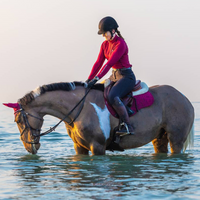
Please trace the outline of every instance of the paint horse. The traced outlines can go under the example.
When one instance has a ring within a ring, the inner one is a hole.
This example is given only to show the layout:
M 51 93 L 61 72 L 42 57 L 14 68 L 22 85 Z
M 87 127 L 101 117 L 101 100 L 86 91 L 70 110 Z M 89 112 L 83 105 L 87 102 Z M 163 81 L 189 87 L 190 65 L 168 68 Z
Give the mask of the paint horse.
M 85 94 L 86 90 L 81 82 L 71 82 L 69 83 L 56 83 L 42 86 L 37 88 L 23 97 L 15 104 L 8 104 L 6 105 L 15 109 L 15 121 L 18 126 L 23 144 L 29 153 L 36 154 L 40 146 L 40 133 L 43 122 L 44 115 L 50 115 L 64 120 L 67 131 L 74 143 L 76 154 L 88 154 L 90 150 L 93 155 L 104 155 L 108 146 L 112 143 L 114 135 L 114 129 L 118 124 L 118 120 L 110 114 L 105 104 L 103 95 L 103 91 L 92 88 L 84 100 L 84 106 L 83 103 L 76 106 Z M 154 96 L 154 102 L 152 106 L 142 109 L 130 119 L 135 130 L 133 135 L 127 135 L 120 138 L 119 147 L 125 150 L 140 147 L 152 141 L 156 153 L 168 153 L 168 142 L 170 145 L 171 153 L 181 153 L 187 148 L 188 144 L 192 145 L 193 141 L 193 133 L 194 111 L 193 107 L 187 98 L 174 88 L 170 86 L 165 85 L 150 87 L 149 92 Z M 74 108 L 73 112 L 69 111 Z

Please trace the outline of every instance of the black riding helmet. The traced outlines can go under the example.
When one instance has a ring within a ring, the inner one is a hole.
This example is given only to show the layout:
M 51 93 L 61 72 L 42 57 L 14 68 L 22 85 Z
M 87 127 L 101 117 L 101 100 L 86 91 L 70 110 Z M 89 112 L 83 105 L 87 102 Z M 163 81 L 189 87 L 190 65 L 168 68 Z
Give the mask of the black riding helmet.
M 119 27 L 115 19 L 111 17 L 107 16 L 109 17 L 106 17 L 102 19 L 101 20 L 99 23 L 99 29 L 98 34 L 100 35 L 106 33 L 107 31 L 111 31 L 110 32 L 114 29 L 115 30 Z

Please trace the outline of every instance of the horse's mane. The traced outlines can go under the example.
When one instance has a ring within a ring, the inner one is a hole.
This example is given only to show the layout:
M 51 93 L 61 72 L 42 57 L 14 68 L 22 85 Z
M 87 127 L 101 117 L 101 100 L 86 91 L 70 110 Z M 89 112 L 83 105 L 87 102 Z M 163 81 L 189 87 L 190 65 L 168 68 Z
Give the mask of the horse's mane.
M 18 100 L 18 103 L 22 105 L 26 105 L 31 102 L 37 97 L 47 92 L 60 90 L 64 91 L 68 91 L 75 90 L 77 86 L 81 86 L 84 87 L 85 83 L 83 82 L 78 82 L 74 81 L 76 82 L 66 82 L 54 83 L 46 85 L 45 85 L 38 87 L 34 90 L 26 94 L 25 96 Z M 104 89 L 104 88 L 103 84 L 96 84 L 92 89 L 100 90 L 103 91 Z

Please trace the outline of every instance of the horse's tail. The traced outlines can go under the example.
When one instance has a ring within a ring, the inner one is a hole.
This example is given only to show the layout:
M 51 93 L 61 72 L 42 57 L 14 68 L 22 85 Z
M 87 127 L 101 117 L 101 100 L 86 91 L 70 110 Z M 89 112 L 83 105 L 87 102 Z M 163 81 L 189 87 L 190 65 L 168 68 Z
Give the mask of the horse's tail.
M 189 149 L 190 148 L 194 146 L 194 124 L 193 124 L 188 136 L 183 146 L 183 151 L 184 153 L 186 149 L 189 145 Z

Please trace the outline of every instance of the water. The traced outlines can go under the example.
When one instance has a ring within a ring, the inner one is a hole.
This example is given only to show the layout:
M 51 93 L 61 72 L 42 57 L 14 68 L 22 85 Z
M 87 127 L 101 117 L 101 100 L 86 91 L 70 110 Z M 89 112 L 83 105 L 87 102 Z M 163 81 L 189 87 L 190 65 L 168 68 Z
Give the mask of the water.
M 19 138 L 19 132 L 14 121 L 13 111 L 0 105 L 0 199 L 83 199 L 117 199 L 170 199 L 200 199 L 200 103 L 193 103 L 195 110 L 195 142 L 193 150 L 187 150 L 185 154 L 176 155 L 164 154 L 155 155 L 153 147 L 151 143 L 143 147 L 123 152 L 107 152 L 107 156 L 76 156 L 73 147 L 73 143 L 67 134 L 64 124 L 60 125 L 55 132 L 41 138 L 41 146 L 37 155 L 30 155 L 24 148 Z M 55 118 L 46 116 L 43 131 L 59 121 Z

